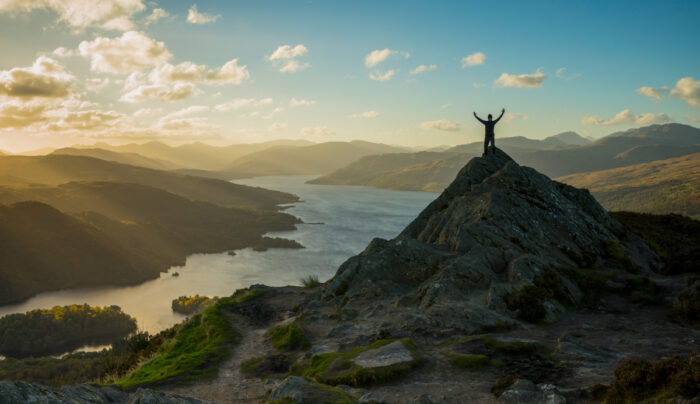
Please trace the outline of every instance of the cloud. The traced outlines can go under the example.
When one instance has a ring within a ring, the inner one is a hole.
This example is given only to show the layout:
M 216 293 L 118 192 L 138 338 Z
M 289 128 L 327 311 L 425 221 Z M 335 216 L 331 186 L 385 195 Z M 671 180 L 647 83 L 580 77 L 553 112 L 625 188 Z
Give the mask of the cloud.
M 155 100 L 169 102 L 181 101 L 195 94 L 195 88 L 193 84 L 189 83 L 178 82 L 173 84 L 157 84 L 139 85 L 122 95 L 119 101 L 134 103 Z
M 370 78 L 373 80 L 382 82 L 385 81 L 389 80 L 395 75 L 396 71 L 392 69 L 391 69 L 387 71 L 388 72 L 382 74 L 381 72 L 377 71 L 370 73 Z
M 53 98 L 63 98 L 69 96 L 72 92 L 72 81 L 74 77 L 65 71 L 64 67 L 55 60 L 45 56 L 39 56 L 30 67 L 15 68 L 8 70 L 0 70 L 0 95 L 27 99 L 36 97 Z
M 153 83 L 164 83 L 181 81 L 192 82 L 200 82 L 206 69 L 206 65 L 198 65 L 192 62 L 186 61 L 177 65 L 173 65 L 168 63 L 163 64 L 156 68 L 150 73 L 149 78 Z
M 538 70 L 532 74 L 512 75 L 504 72 L 493 84 L 497 87 L 514 87 L 523 88 L 521 87 L 532 88 L 541 87 L 543 82 L 548 76 Z
M 437 65 L 431 65 L 421 65 L 416 68 L 412 71 L 409 73 L 413 75 L 425 72 L 431 71 L 437 68 Z
M 241 109 L 241 108 L 267 106 L 273 104 L 273 98 L 254 99 L 256 98 L 239 98 L 228 102 L 219 104 L 215 106 L 215 110 L 222 112 Z
M 305 55 L 309 51 L 303 44 L 299 44 L 293 47 L 289 45 L 282 45 L 277 48 L 268 58 L 269 60 L 273 60 L 290 59 Z
M 85 80 L 85 87 L 87 91 L 92 92 L 97 92 L 107 86 L 110 82 L 109 78 L 89 78 Z
M 269 128 L 267 129 L 271 132 L 280 132 L 285 130 L 288 126 L 288 124 L 286 123 L 282 123 L 276 122 L 272 124 L 271 124 Z
M 299 99 L 293 98 L 290 101 L 290 105 L 291 107 L 302 106 L 308 106 L 316 104 L 316 100 Z
M 643 86 L 636 90 L 637 93 L 653 98 L 660 99 L 664 96 L 668 94 L 670 90 L 669 87 L 665 86 L 657 88 L 647 87 L 649 86 Z
M 108 127 L 113 127 L 118 124 L 121 120 L 125 118 L 124 114 L 114 111 L 89 110 L 83 111 L 66 111 L 58 120 L 52 119 L 48 124 L 44 126 L 44 129 L 52 131 L 75 130 L 93 130 Z
M 151 13 L 151 14 L 146 17 L 146 24 L 150 24 L 162 19 L 169 17 L 170 15 L 167 11 L 161 8 L 154 8 Z
M 441 120 L 422 122 L 418 127 L 425 129 L 431 129 L 443 131 L 455 132 L 460 130 L 459 124 L 446 119 L 441 119 Z
M 210 107 L 205 105 L 194 105 L 187 107 L 171 113 L 165 116 L 164 118 L 177 118 L 184 117 L 189 115 L 201 113 L 210 110 Z
M 529 115 L 525 114 L 517 113 L 508 113 L 503 116 L 502 121 L 502 122 L 506 122 L 514 120 L 528 120 L 530 119 Z
M 450 107 L 454 104 L 448 103 L 444 104 L 440 107 L 443 109 L 445 109 Z
M 117 38 L 99 37 L 91 41 L 82 41 L 77 49 L 81 55 L 90 59 L 92 71 L 96 72 L 118 74 L 125 74 L 151 67 L 155 67 L 166 63 L 172 56 L 163 42 L 159 42 L 147 37 L 143 32 L 129 31 Z
M 205 24 L 213 22 L 220 18 L 220 15 L 214 15 L 202 13 L 198 12 L 196 4 L 193 4 L 189 10 L 188 9 L 188 14 L 186 20 L 188 23 L 195 24 Z
M 43 114 L 49 109 L 49 105 L 44 102 L 36 101 L 23 102 L 19 100 L 11 100 L 0 103 L 0 128 L 23 128 L 48 119 L 49 118 Z
M 163 112 L 162 108 L 144 108 L 138 110 L 133 113 L 133 116 L 139 118 L 145 118 L 158 116 L 162 114 Z
M 679 80 L 674 87 L 670 92 L 671 95 L 677 97 L 686 101 L 690 105 L 694 107 L 700 107 L 700 80 L 696 80 L 691 77 L 684 77 Z
M 480 52 L 477 52 L 466 56 L 461 59 L 461 64 L 462 68 L 465 68 L 484 64 L 486 57 L 484 53 Z
M 331 129 L 326 126 L 319 126 L 317 127 L 305 127 L 301 129 L 300 133 L 305 136 L 314 137 L 323 137 L 330 136 L 335 134 Z
M 584 115 L 581 119 L 581 125 L 602 126 L 608 126 L 625 124 L 642 125 L 658 124 L 671 122 L 673 121 L 667 114 L 661 113 L 656 114 L 652 113 L 648 113 L 637 115 L 628 109 L 626 109 L 616 114 L 612 119 L 603 119 L 590 115 Z
M 250 74 L 246 65 L 239 66 L 237 57 L 225 63 L 222 67 L 208 71 L 205 75 L 206 83 L 229 84 L 233 84 L 238 85 L 250 78 Z
M 58 15 L 58 21 L 62 22 L 73 28 L 76 33 L 82 32 L 86 27 L 94 27 L 109 30 L 117 30 L 126 31 L 134 28 L 132 16 L 145 10 L 146 7 L 141 0 L 111 0 L 89 1 L 61 0 L 5 0 L 0 2 L 0 13 L 6 12 L 11 13 L 27 13 L 38 9 L 51 10 Z
M 566 67 L 562 67 L 558 69 L 557 69 L 555 73 L 557 77 L 562 77 L 564 72 L 566 69 Z
M 279 71 L 283 73 L 294 73 L 305 69 L 311 66 L 309 63 L 301 63 L 296 59 L 308 53 L 308 49 L 302 44 L 297 44 L 296 46 L 284 45 L 279 46 L 267 59 L 275 65 L 279 67 Z
M 358 114 L 353 114 L 349 116 L 352 118 L 375 118 L 380 115 L 379 114 L 377 111 L 371 110 L 372 111 L 368 111 Z
M 374 50 L 365 56 L 365 67 L 369 68 L 373 67 L 387 59 L 390 55 L 398 53 L 398 51 L 389 49 L 390 48 L 386 48 L 382 50 Z

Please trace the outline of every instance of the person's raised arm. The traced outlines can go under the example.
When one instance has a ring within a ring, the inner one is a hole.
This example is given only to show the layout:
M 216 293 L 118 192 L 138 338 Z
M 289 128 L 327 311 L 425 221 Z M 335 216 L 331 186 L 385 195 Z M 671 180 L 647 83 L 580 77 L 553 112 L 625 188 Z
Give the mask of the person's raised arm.
M 483 124 L 485 123 L 485 121 L 481 119 L 477 116 L 476 112 L 473 112 L 474 117 L 478 120 Z
M 505 110 L 503 107 L 502 112 L 498 118 L 493 122 L 496 123 L 502 118 L 502 117 L 504 114 Z

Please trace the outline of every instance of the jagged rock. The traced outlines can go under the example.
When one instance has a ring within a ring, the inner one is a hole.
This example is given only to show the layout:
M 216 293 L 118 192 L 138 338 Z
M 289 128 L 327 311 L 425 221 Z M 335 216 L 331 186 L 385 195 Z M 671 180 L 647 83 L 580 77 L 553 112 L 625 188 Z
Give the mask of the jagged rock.
M 386 404 L 386 402 L 384 398 L 378 394 L 376 393 L 368 393 L 364 395 L 358 400 L 358 403 L 367 404 Z
M 536 385 L 529 380 L 524 379 L 520 379 L 515 382 L 499 396 L 498 400 L 499 404 L 566 404 L 566 400 L 554 385 L 548 384 L 544 384 Z
M 361 353 L 351 360 L 355 363 L 364 368 L 379 368 L 404 363 L 409 363 L 415 360 L 411 352 L 407 349 L 402 341 L 398 340 L 375 349 L 368 350 Z
M 433 404 L 432 400 L 431 400 L 427 394 L 423 394 L 414 402 L 417 404 Z
M 207 404 L 207 402 L 182 396 L 158 392 L 148 389 L 139 389 L 134 393 L 130 394 L 107 387 L 98 387 L 87 384 L 68 386 L 57 389 L 42 385 L 24 382 L 2 382 L 0 384 L 0 404 L 19 404 L 23 403 L 44 404 L 97 404 L 101 403 L 110 404 Z
M 517 313 L 508 309 L 504 298 L 536 282 L 539 277 L 554 271 L 563 289 L 573 302 L 579 302 L 584 295 L 576 284 L 558 273 L 563 266 L 616 270 L 621 259 L 632 260 L 643 272 L 655 269 L 659 262 L 655 253 L 637 237 L 620 237 L 626 234 L 624 227 L 610 217 L 588 192 L 552 180 L 531 168 L 520 166 L 499 149 L 495 154 L 473 159 L 461 170 L 452 184 L 393 240 L 374 239 L 362 253 L 347 260 L 328 283 L 308 300 L 307 304 L 318 298 L 333 301 L 343 310 L 356 310 L 365 322 L 391 322 L 386 331 L 402 333 L 434 332 L 441 329 L 470 333 L 483 326 L 510 321 Z M 560 304 L 549 300 L 544 304 L 545 320 L 554 322 L 564 311 Z M 333 330 L 338 337 L 347 330 Z M 619 255 L 611 254 L 611 245 Z
M 268 401 L 272 402 L 285 399 L 302 404 L 318 404 L 330 402 L 347 403 L 353 403 L 358 401 L 340 389 L 314 382 L 299 376 L 289 376 L 268 396 Z

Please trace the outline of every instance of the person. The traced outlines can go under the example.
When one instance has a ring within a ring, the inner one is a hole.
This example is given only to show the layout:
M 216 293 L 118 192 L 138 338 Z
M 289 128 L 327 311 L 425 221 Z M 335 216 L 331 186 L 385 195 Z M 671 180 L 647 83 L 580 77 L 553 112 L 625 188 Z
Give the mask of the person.
M 484 121 L 477 116 L 476 112 L 474 112 L 474 117 L 482 123 L 485 127 L 484 153 L 484 155 L 488 155 L 488 144 L 491 143 L 492 147 L 493 154 L 495 154 L 496 147 L 495 146 L 495 136 L 494 129 L 495 125 L 502 117 L 506 109 L 503 108 L 500 116 L 495 120 L 493 120 L 492 115 L 488 113 L 488 120 Z

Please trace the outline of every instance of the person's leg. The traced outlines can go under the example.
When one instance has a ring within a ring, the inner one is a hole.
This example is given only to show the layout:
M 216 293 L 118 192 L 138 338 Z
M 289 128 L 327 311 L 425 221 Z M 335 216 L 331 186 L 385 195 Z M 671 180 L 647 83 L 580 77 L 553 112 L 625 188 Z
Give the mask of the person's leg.
M 487 155 L 488 153 L 488 145 L 490 137 L 489 136 L 485 136 L 484 143 L 484 155 Z
M 496 152 L 495 140 L 495 136 L 493 134 L 490 139 L 493 150 L 494 155 Z

